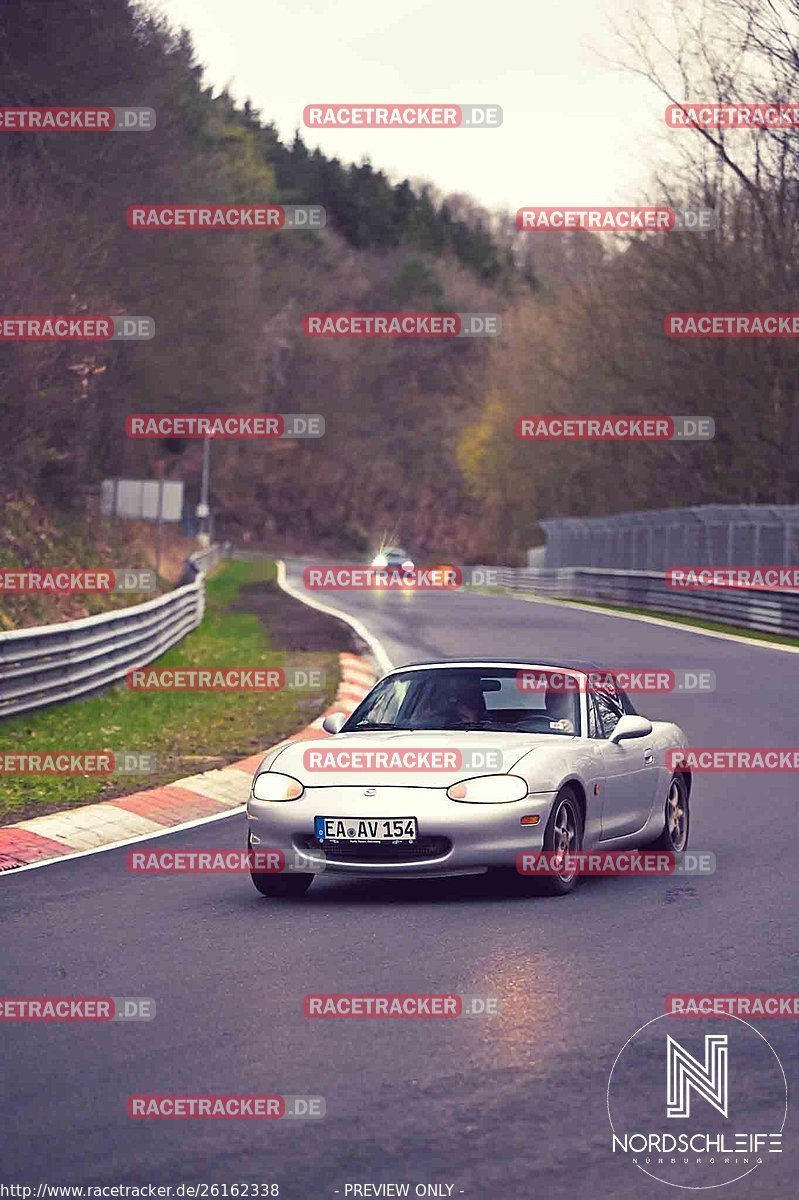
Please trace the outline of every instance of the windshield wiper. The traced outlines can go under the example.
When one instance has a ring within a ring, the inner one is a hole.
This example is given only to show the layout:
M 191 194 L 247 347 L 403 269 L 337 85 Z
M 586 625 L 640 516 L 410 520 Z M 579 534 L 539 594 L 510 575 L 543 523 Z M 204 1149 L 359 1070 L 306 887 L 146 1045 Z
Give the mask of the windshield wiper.
M 387 730 L 392 731 L 405 730 L 408 728 L 397 724 L 378 722 L 364 721 L 359 723 L 347 732 L 353 732 L 379 730 Z
M 451 721 L 441 725 L 440 728 L 444 730 L 478 731 L 489 728 L 490 722 L 483 722 L 471 720 L 464 720 L 460 721 Z

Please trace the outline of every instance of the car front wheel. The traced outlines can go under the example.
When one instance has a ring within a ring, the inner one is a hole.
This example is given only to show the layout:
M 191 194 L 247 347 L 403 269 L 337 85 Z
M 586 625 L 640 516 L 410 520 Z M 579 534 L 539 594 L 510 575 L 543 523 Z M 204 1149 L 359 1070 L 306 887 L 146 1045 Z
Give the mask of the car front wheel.
M 581 810 L 575 794 L 571 788 L 565 786 L 556 798 L 544 835 L 544 851 L 559 854 L 572 854 L 582 850 L 583 826 Z M 544 895 L 561 896 L 572 892 L 580 882 L 579 874 L 565 865 L 562 873 L 539 876 L 537 880 L 539 892 Z
M 690 813 L 688 789 L 684 778 L 680 775 L 674 775 L 671 780 L 665 804 L 664 817 L 664 827 L 657 839 L 650 843 L 648 848 L 676 852 L 685 851 L 688 842 L 690 823 Z
M 251 879 L 257 891 L 262 895 L 269 898 L 290 898 L 302 896 L 309 888 L 315 877 L 313 873 L 298 872 L 278 873 L 251 870 Z M 248 851 L 253 849 L 248 835 Z

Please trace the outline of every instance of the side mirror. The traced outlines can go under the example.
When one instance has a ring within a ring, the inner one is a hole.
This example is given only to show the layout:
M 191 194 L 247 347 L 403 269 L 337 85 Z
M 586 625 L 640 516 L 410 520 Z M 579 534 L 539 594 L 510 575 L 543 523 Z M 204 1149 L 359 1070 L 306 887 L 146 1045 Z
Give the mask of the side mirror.
M 619 744 L 622 740 L 639 738 L 651 735 L 653 731 L 652 723 L 646 718 L 641 716 L 628 714 L 621 717 L 608 740 L 612 743 Z
M 322 728 L 328 733 L 332 735 L 338 734 L 348 719 L 348 714 L 341 712 L 334 712 L 324 717 L 322 724 Z

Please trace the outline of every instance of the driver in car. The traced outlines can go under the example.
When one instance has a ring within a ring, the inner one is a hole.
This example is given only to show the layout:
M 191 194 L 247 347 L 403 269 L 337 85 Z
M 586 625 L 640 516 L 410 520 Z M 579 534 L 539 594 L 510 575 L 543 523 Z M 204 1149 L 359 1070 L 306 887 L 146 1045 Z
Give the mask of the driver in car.
M 455 677 L 447 681 L 434 692 L 429 691 L 418 707 L 413 719 L 423 721 L 427 728 L 441 728 L 451 724 L 479 724 L 485 716 L 486 712 L 484 697 L 478 681 L 468 679 L 459 679 Z
M 557 728 L 569 733 L 574 733 L 574 700 L 573 695 L 562 690 L 551 689 L 546 691 L 545 704 L 545 710 L 552 724 Z

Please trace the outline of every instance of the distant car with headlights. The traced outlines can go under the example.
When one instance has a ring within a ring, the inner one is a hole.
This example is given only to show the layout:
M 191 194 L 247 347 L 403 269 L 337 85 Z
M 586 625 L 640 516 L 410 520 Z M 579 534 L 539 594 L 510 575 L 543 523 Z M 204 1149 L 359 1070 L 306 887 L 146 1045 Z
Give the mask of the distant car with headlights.
M 377 568 L 390 568 L 410 571 L 414 570 L 414 562 L 406 550 L 400 547 L 389 546 L 381 548 L 372 559 L 371 566 Z
M 680 727 L 640 716 L 611 673 L 594 664 L 574 661 L 567 664 L 464 660 L 417 664 L 395 669 L 379 680 L 350 716 L 334 712 L 322 724 L 331 737 L 289 742 L 268 753 L 255 774 L 247 807 L 250 849 L 274 851 L 286 869 L 251 872 L 256 888 L 267 897 L 304 894 L 318 872 L 388 877 L 428 877 L 481 873 L 493 868 L 514 869 L 519 853 L 544 850 L 558 853 L 643 846 L 682 852 L 688 844 L 691 774 L 667 767 L 667 750 L 688 746 Z M 580 876 L 566 868 L 538 879 L 541 890 L 563 895 L 574 888 Z

